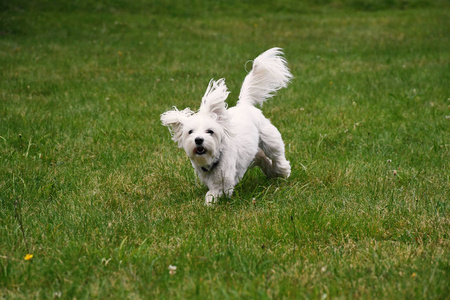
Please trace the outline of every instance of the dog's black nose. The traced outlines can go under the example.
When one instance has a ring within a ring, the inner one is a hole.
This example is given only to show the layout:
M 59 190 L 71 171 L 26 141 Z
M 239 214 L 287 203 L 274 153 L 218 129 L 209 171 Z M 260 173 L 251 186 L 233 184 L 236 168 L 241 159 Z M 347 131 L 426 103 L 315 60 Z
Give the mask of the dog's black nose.
M 200 137 L 196 137 L 198 138 L 195 138 L 195 144 L 197 145 L 201 145 L 203 143 L 204 139 Z

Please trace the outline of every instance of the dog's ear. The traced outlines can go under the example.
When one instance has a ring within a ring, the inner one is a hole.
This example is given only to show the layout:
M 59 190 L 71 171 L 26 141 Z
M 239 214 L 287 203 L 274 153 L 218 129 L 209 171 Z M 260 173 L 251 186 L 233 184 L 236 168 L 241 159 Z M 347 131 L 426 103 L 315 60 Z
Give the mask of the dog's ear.
M 207 113 L 215 119 L 220 123 L 225 123 L 227 119 L 228 121 L 227 105 L 225 101 L 227 99 L 229 92 L 227 89 L 225 82 L 225 79 L 222 78 L 217 81 L 211 80 L 203 97 L 201 106 L 199 110 L 200 113 Z
M 181 143 L 182 133 L 182 128 L 184 123 L 193 113 L 189 108 L 183 109 L 185 110 L 179 111 L 175 106 L 173 109 L 166 112 L 161 115 L 161 121 L 163 125 L 168 127 L 172 135 L 173 140 L 178 143 L 179 147 L 182 147 Z

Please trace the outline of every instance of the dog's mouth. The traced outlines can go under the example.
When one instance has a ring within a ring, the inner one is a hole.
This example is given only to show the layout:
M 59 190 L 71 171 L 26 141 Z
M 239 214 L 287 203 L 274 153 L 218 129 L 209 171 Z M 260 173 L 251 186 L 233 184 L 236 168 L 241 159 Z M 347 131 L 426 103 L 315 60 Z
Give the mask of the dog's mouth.
M 203 155 L 207 153 L 207 150 L 202 146 L 198 146 L 194 149 L 193 153 L 194 151 L 194 154 L 199 155 Z

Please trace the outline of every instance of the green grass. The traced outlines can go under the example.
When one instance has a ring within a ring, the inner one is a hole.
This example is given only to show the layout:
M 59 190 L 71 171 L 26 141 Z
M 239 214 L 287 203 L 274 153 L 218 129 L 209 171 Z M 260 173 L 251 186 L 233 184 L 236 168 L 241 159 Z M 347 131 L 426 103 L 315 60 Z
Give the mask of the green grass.
M 366 0 L 283 2 L 274 5 L 264 1 L 258 6 L 251 1 L 183 2 L 157 1 L 153 2 L 47 1 L 11 1 L 0 5 L 0 298 L 143 298 L 211 298 L 294 298 L 445 299 L 450 293 L 449 139 L 450 55 L 450 7 L 448 1 L 374 1 Z M 231 92 L 228 103 L 234 106 L 245 73 L 244 63 L 274 45 L 283 47 L 295 80 L 262 108 L 282 133 L 293 172 L 288 180 L 268 180 L 259 169 L 250 170 L 238 185 L 234 196 L 211 208 L 203 206 L 206 188 L 200 185 L 184 152 L 171 141 L 168 130 L 160 125 L 159 115 L 173 106 L 197 109 L 209 79 L 225 77 Z M 175 274 L 169 274 L 169 264 L 177 267 Z M 34 254 L 30 261 L 24 260 L 25 254 Z

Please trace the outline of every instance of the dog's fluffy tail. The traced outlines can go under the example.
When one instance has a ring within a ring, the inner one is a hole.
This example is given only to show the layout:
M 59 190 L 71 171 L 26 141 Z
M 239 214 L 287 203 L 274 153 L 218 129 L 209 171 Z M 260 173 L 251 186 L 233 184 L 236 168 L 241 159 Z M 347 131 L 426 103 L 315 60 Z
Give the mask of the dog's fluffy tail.
M 259 55 L 253 62 L 253 66 L 251 72 L 246 76 L 241 89 L 238 103 L 243 103 L 262 106 L 263 103 L 270 98 L 275 95 L 276 91 L 282 88 L 285 88 L 292 78 L 293 77 L 289 70 L 281 48 L 272 48 Z

